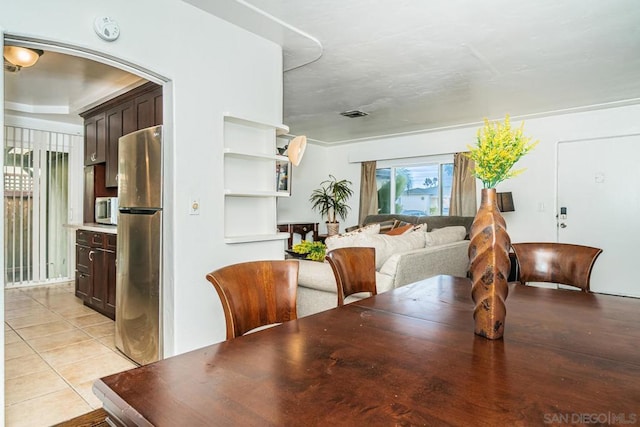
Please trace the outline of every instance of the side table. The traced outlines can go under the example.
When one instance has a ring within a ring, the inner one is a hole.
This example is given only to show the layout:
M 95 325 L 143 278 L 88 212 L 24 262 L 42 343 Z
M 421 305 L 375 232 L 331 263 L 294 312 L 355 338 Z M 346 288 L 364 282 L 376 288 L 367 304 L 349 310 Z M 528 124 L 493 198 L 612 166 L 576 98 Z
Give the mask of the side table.
M 311 232 L 313 232 L 313 241 L 318 241 L 318 223 L 304 223 L 300 222 L 298 223 L 286 223 L 278 224 L 278 230 L 281 232 L 285 232 L 289 233 L 288 244 L 288 249 L 291 249 L 293 245 L 293 240 L 294 234 L 299 234 L 302 240 L 305 240 L 307 235 Z

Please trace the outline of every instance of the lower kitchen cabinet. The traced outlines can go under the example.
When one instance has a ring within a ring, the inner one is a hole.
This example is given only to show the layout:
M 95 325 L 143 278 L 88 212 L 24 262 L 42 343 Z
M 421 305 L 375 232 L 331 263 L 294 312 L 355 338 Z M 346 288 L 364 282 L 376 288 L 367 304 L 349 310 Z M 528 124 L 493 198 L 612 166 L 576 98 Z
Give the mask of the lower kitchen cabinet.
M 105 310 L 108 314 L 107 315 L 113 319 L 115 318 L 116 290 L 116 247 L 117 235 L 113 234 L 109 234 L 107 237 L 107 243 L 105 253 L 105 259 L 107 283 L 105 298 Z
M 115 320 L 116 254 L 117 235 L 109 233 L 103 233 L 80 229 L 76 233 L 76 280 L 75 295 L 83 300 L 85 305 Z

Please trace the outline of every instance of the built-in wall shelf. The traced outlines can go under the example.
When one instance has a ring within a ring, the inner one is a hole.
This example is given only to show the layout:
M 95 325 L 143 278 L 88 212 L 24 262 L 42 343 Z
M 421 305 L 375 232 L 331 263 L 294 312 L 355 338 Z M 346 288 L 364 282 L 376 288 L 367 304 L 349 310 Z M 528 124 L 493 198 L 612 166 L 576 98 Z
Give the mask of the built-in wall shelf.
M 236 191 L 229 189 L 225 189 L 225 196 L 242 197 L 290 197 L 290 194 L 288 192 L 276 191 Z
M 263 122 L 240 116 L 227 112 L 223 114 L 225 121 L 242 125 L 249 126 L 257 127 L 265 129 L 273 129 L 276 131 L 276 135 L 284 135 L 289 133 L 289 127 L 283 124 L 279 124 Z
M 226 112 L 223 116 L 224 134 L 223 154 L 224 170 L 224 242 L 229 244 L 284 240 L 288 238 L 288 233 L 277 233 L 277 214 L 276 201 L 278 197 L 290 197 L 290 179 L 291 165 L 287 156 L 277 155 L 276 136 L 288 133 L 289 129 L 286 125 L 262 122 L 231 114 Z
M 274 234 L 264 234 L 246 235 L 232 236 L 228 236 L 224 238 L 224 242 L 228 244 L 232 244 L 254 242 L 264 241 L 281 240 L 285 240 L 289 238 L 289 233 L 276 233 Z
M 276 154 L 271 155 L 269 154 L 262 154 L 254 153 L 246 151 L 230 149 L 231 148 L 225 148 L 223 152 L 226 156 L 242 158 L 251 159 L 277 160 L 282 161 L 288 161 L 288 157 Z

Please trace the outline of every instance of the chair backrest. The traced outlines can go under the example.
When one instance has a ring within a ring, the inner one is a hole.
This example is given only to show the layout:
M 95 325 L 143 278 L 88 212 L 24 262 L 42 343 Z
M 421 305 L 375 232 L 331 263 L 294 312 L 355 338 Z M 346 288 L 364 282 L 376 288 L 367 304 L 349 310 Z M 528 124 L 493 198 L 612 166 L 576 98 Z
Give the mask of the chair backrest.
M 577 287 L 586 292 L 590 292 L 590 278 L 592 269 L 595 262 L 602 250 L 594 247 L 550 242 L 543 242 L 539 243 L 517 243 L 511 244 L 518 262 L 520 282 L 524 283 L 531 282 L 546 282 L 563 284 Z
M 348 247 L 331 250 L 327 255 L 326 258 L 331 266 L 337 283 L 338 306 L 342 306 L 346 297 L 353 294 L 361 292 L 369 292 L 373 295 L 377 295 L 375 269 L 375 249 L 370 247 Z
M 295 260 L 272 260 L 247 262 L 226 266 L 207 274 L 206 278 L 212 283 L 221 300 L 226 321 L 227 339 L 235 338 L 259 327 L 291 320 L 297 319 L 296 299 L 299 262 Z

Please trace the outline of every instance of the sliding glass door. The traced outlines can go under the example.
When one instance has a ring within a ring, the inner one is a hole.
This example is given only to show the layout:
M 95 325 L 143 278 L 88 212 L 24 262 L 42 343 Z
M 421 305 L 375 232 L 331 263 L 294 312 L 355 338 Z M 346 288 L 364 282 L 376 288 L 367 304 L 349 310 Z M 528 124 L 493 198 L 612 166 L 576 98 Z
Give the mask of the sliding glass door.
M 72 141 L 76 136 L 60 133 L 6 126 L 5 131 L 4 164 L 4 251 L 5 257 L 4 280 L 7 287 L 70 279 L 70 248 L 68 230 L 64 228 L 69 210 L 69 154 Z

